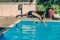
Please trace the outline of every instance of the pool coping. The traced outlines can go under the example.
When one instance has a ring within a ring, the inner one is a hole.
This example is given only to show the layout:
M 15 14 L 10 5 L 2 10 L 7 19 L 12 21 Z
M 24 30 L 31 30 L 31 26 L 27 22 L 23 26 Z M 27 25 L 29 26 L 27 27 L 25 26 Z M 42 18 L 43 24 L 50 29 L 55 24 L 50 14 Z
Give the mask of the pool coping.
M 22 20 L 19 20 L 12 23 L 12 24 L 7 27 L 11 28 L 14 27 L 17 23 L 21 21 Z M 9 29 L 5 31 L 4 30 L 3 34 L 7 32 Z
M 47 22 L 60 22 L 60 20 L 44 20 Z M 40 20 L 21 20 L 24 21 L 42 21 Z
M 18 20 L 14 22 L 10 25 L 7 27 L 12 27 L 17 24 L 17 23 L 21 21 L 22 20 Z
M 12 27 L 18 23 L 18 22 L 23 21 L 41 21 L 39 20 L 18 20 L 14 22 L 10 25 L 7 27 Z M 44 20 L 47 22 L 60 22 L 60 20 L 56 21 L 58 20 Z

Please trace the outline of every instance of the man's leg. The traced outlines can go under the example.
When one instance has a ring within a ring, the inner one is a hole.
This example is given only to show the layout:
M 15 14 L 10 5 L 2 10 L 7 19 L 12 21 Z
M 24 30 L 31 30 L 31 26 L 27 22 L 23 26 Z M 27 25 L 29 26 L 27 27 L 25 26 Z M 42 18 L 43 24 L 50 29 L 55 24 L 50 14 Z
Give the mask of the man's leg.
M 37 13 L 36 12 L 32 12 L 32 16 L 33 15 L 37 17 L 42 20 L 41 16 Z

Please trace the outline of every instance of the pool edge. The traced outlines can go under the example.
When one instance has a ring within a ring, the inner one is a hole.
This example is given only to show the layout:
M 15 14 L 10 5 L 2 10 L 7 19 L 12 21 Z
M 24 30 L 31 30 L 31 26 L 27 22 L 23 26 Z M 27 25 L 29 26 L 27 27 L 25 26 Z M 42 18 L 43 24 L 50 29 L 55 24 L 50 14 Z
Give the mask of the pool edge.
M 18 22 L 23 21 L 34 21 L 32 20 L 18 20 L 14 22 L 10 25 L 7 27 L 12 27 L 18 23 Z M 44 20 L 47 22 L 60 22 L 60 19 L 59 21 L 55 20 Z M 36 21 L 42 21 L 40 20 L 33 20 Z
M 22 20 L 18 20 L 14 22 L 10 25 L 7 27 L 12 27 L 17 24 L 17 23 L 21 21 Z
M 8 26 L 10 28 L 14 27 L 17 23 L 21 21 L 22 20 L 18 20 L 12 23 L 12 24 Z M 3 34 L 7 32 L 9 29 L 5 31 L 4 30 Z

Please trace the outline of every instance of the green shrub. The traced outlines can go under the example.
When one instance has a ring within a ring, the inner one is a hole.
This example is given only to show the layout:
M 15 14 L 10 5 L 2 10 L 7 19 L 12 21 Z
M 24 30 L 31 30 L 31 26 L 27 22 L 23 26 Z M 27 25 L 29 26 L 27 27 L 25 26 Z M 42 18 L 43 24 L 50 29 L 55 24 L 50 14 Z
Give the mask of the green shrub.
M 36 6 L 37 8 L 36 12 L 37 11 L 46 11 L 46 7 L 42 4 Z M 45 18 L 45 13 L 41 16 L 44 18 Z
M 37 11 L 45 11 L 45 6 L 41 4 L 42 5 L 37 5 Z
M 59 12 L 59 5 L 55 4 L 53 4 L 52 7 L 54 11 L 55 14 L 58 14 Z

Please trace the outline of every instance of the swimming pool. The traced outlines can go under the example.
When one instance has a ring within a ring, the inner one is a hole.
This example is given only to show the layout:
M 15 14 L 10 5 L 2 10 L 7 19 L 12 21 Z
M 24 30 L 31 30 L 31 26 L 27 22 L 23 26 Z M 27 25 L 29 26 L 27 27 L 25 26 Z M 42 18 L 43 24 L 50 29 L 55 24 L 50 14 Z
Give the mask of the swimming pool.
M 60 40 L 60 22 L 47 22 L 45 23 L 49 26 L 47 27 L 45 27 L 43 23 L 41 21 L 35 22 L 33 20 L 31 21 L 24 20 L 26 21 L 21 21 L 15 25 L 15 26 L 11 28 L 6 32 L 4 34 L 0 35 L 0 39 L 3 40 Z

